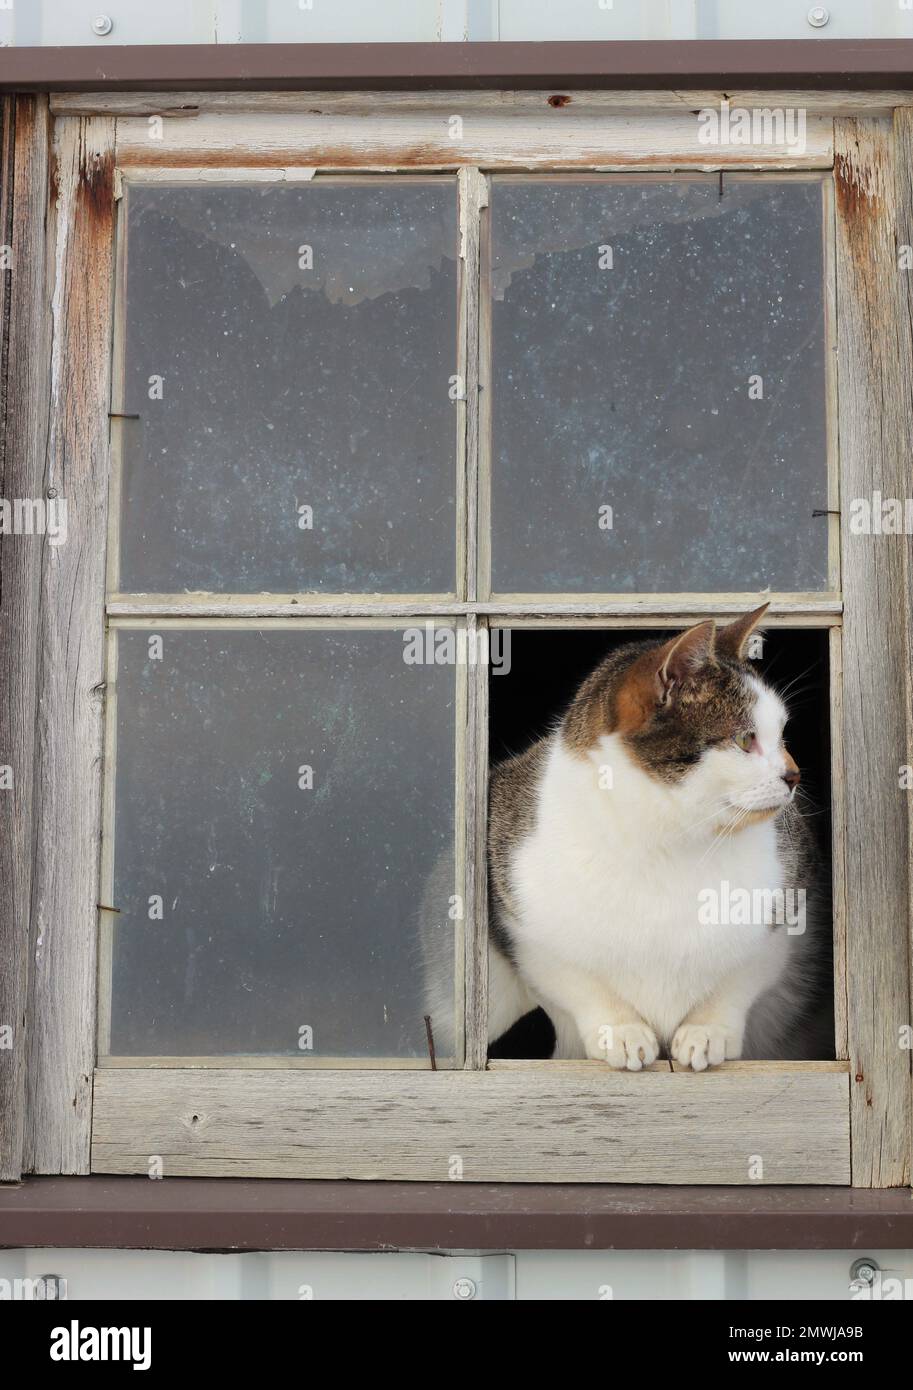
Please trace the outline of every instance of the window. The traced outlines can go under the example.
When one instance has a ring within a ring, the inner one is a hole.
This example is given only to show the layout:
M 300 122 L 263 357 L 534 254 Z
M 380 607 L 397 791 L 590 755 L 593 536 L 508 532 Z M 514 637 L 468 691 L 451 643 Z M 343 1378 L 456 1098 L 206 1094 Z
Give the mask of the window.
M 407 661 L 410 634 L 395 617 L 354 617 L 364 594 L 426 594 L 446 604 L 457 586 L 457 188 L 453 175 L 436 179 L 332 178 L 299 184 L 125 183 L 121 207 L 123 364 L 109 584 L 118 599 L 142 594 L 147 618 L 112 618 L 109 653 L 109 788 L 103 897 L 118 909 L 104 916 L 99 1059 L 287 1057 L 287 1065 L 428 1062 L 418 907 L 426 884 L 437 932 L 448 936 L 447 991 L 459 1015 L 452 930 L 457 692 L 453 666 Z M 348 617 L 214 618 L 212 600 L 255 594 L 330 595 Z M 183 618 L 154 616 L 190 590 L 198 606 Z
M 54 300 L 52 478 L 66 479 L 75 543 L 48 576 L 43 765 L 76 748 L 42 812 L 35 885 L 40 920 L 56 922 L 53 959 L 39 964 L 34 1166 L 99 1172 L 426 1179 L 894 1185 L 908 1176 L 910 1089 L 906 804 L 896 770 L 907 762 L 904 651 L 877 626 L 903 602 L 901 548 L 849 529 L 848 502 L 903 488 L 903 449 L 883 426 L 886 400 L 903 398 L 903 317 L 893 241 L 899 230 L 889 126 L 879 114 L 846 118 L 814 98 L 801 151 L 769 138 L 707 149 L 690 107 L 620 108 L 617 93 L 566 103 L 532 92 L 494 101 L 388 98 L 378 104 L 279 97 L 257 107 L 201 96 L 192 118 L 160 117 L 154 103 L 56 98 L 57 261 L 86 269 L 69 300 Z M 545 658 L 576 670 L 625 634 L 657 631 L 755 605 L 770 597 L 768 657 L 797 670 L 813 660 L 816 704 L 803 725 L 833 862 L 834 1031 L 825 1055 L 794 1063 L 734 1062 L 699 1077 L 664 1062 L 637 1076 L 534 1055 L 487 1055 L 485 846 L 489 759 L 534 731 L 559 683 L 530 694 L 523 673 Z M 501 682 L 478 657 L 488 635 L 511 633 L 519 673 Z M 423 974 L 428 925 L 448 967 L 430 1013 Z M 49 1002 L 64 975 L 77 982 L 62 1008 Z

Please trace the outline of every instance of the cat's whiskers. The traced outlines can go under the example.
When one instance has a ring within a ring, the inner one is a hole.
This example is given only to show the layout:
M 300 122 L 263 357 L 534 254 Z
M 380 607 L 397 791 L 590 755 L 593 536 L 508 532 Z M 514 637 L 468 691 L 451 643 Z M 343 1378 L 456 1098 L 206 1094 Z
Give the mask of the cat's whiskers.
M 698 861 L 698 865 L 702 865 L 718 845 L 727 837 L 731 837 L 749 813 L 742 808 L 736 808 L 736 813 L 727 824 L 723 826 Z
M 789 681 L 782 687 L 776 686 L 777 692 L 784 704 L 787 704 L 787 696 L 794 690 L 798 683 L 811 673 L 814 670 L 817 663 L 813 662 Z
M 703 808 L 707 813 L 697 820 L 689 820 L 687 824 L 679 828 L 676 834 L 671 837 L 674 843 L 686 838 L 692 838 L 705 826 L 714 822 L 727 810 L 733 808 L 728 796 L 722 796 L 718 803 L 713 804 L 708 811 L 707 806 Z

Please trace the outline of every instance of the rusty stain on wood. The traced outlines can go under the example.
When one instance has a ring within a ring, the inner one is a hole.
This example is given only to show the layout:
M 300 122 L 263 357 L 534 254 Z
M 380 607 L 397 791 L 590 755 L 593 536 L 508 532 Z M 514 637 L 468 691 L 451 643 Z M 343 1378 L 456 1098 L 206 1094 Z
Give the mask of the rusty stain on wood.
M 834 174 L 838 208 L 843 216 L 857 218 L 863 215 L 874 214 L 877 210 L 880 195 L 879 184 L 880 171 L 864 160 L 850 158 L 846 152 L 836 151 L 834 163 Z
M 109 401 L 113 235 L 113 119 L 67 118 L 56 122 L 49 230 L 53 252 L 51 415 L 44 462 L 45 484 L 68 499 L 68 543 L 44 558 L 41 581 L 37 782 L 42 794 L 37 808 L 32 931 L 42 938 L 43 948 L 33 967 L 27 1085 L 26 1170 L 41 1172 L 86 1172 L 88 1165 L 94 1055 L 101 745 L 104 669 L 105 518 L 108 486 Z
M 165 121 L 164 139 L 150 142 L 147 121 L 135 116 L 117 116 L 116 154 L 118 167 L 264 167 L 299 164 L 341 168 L 509 169 L 682 169 L 831 168 L 833 161 L 833 121 L 816 113 L 808 116 L 803 150 L 759 139 L 748 145 L 707 146 L 701 142 L 699 122 L 688 110 L 646 111 L 637 116 L 581 103 L 560 92 L 536 95 L 535 104 L 417 103 L 413 96 L 365 107 L 309 106 L 296 111 L 259 109 L 243 115 L 229 110 L 204 110 L 193 120 Z M 463 122 L 458 139 L 452 133 L 454 112 Z

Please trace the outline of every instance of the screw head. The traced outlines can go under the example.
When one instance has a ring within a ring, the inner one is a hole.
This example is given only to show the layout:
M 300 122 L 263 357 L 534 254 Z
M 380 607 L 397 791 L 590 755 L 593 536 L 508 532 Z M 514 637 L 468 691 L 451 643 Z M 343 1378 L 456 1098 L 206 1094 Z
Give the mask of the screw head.
M 454 1282 L 453 1289 L 453 1295 L 456 1299 L 463 1300 L 468 1300 L 474 1298 L 477 1292 L 477 1287 L 474 1281 L 467 1277 L 461 1277 Z
M 93 19 L 91 26 L 93 32 L 98 36 L 105 36 L 111 33 L 113 26 L 113 21 L 108 15 L 100 14 Z
M 828 9 L 824 6 L 819 5 L 811 8 L 808 13 L 808 23 L 814 27 L 824 27 L 829 21 L 830 15 Z
M 869 1256 L 855 1260 L 850 1269 L 850 1284 L 861 1284 L 870 1288 L 874 1283 L 879 1267 L 876 1261 Z

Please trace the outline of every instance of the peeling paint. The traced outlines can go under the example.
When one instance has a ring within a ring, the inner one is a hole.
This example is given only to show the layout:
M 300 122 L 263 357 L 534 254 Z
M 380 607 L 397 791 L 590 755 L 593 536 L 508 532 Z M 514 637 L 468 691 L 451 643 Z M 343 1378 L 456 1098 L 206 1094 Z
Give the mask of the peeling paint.
M 880 182 L 877 166 L 861 158 L 857 159 L 838 151 L 835 157 L 834 173 L 838 206 L 845 217 L 858 217 L 863 214 L 870 216 L 877 206 L 881 195 Z

